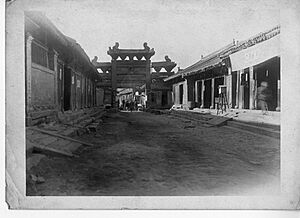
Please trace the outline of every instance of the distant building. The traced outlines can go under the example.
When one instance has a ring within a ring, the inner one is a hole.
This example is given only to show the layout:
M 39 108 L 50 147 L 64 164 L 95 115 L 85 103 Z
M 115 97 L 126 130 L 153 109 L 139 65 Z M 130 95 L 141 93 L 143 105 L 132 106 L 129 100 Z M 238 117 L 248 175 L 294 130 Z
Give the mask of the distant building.
M 26 125 L 32 125 L 49 120 L 54 120 L 61 116 L 66 112 L 72 112 L 101 105 L 101 96 L 104 97 L 100 90 L 96 88 L 96 83 L 101 79 L 97 70 L 91 63 L 87 55 L 78 43 L 73 39 L 62 34 L 45 15 L 39 12 L 25 12 L 25 32 L 26 82 Z
M 262 81 L 268 82 L 271 95 L 268 104 L 270 110 L 280 110 L 280 44 L 279 37 L 281 27 L 277 26 L 269 30 L 241 42 L 234 42 L 206 56 L 201 58 L 201 60 L 194 64 L 163 80 L 165 83 L 172 84 L 173 88 L 173 103 L 176 107 L 190 109 L 197 107 L 200 108 L 215 108 L 218 101 L 220 87 L 226 87 L 226 97 L 228 102 L 229 108 L 248 109 L 257 109 L 257 89 Z

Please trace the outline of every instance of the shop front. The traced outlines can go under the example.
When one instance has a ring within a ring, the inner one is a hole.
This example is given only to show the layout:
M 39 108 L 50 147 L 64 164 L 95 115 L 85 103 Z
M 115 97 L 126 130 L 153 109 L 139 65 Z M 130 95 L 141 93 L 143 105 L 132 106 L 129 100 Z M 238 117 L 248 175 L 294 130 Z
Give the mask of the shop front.
M 230 55 L 229 56 L 231 64 L 232 76 L 231 74 L 232 81 L 231 85 L 232 91 L 232 99 L 231 103 L 234 108 L 245 109 L 260 109 L 257 100 L 257 91 L 261 84 L 267 84 L 268 92 L 268 110 L 273 111 L 280 111 L 280 46 L 279 35 L 276 36 L 245 49 L 241 50 Z

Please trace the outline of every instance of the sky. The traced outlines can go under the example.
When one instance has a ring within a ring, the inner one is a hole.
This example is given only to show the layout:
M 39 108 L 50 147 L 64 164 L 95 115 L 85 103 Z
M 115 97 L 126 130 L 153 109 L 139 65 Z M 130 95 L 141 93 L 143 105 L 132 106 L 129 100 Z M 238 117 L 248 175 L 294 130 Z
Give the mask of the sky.
M 109 46 L 113 46 L 115 42 L 120 42 L 120 48 L 143 48 L 143 43 L 147 42 L 150 47 L 155 49 L 156 54 L 152 57 L 152 61 L 163 61 L 166 54 L 181 68 L 185 68 L 201 59 L 201 55 L 206 55 L 227 45 L 235 39 L 240 41 L 248 38 L 261 32 L 269 29 L 279 24 L 280 20 L 278 7 L 274 2 L 267 4 L 260 1 L 235 0 L 231 1 L 211 0 L 204 1 L 188 0 L 183 1 L 177 0 L 151 0 L 145 1 L 125 0 L 121 1 L 115 0 L 97 0 L 99 1 L 90 0 L 80 1 L 74 0 L 61 1 L 60 7 L 53 7 L 54 4 L 48 7 L 44 7 L 45 14 L 64 34 L 73 38 L 81 45 L 91 59 L 97 55 L 100 61 L 109 61 L 112 59 L 106 53 Z

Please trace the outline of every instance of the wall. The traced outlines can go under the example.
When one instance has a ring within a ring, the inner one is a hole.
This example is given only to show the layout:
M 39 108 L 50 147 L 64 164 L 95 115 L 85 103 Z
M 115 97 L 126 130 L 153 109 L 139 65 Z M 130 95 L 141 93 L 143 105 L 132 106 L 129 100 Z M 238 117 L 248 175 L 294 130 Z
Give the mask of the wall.
M 104 105 L 104 90 L 100 88 L 97 88 L 96 91 L 96 106 L 100 106 Z
M 55 71 L 52 71 L 46 68 L 36 64 L 32 63 L 31 80 L 31 87 L 32 91 L 31 96 L 32 107 L 33 111 L 36 111 L 48 109 L 56 109 L 55 94 L 56 96 L 55 84 L 56 80 L 55 79 Z
M 179 88 L 180 87 L 178 86 L 183 85 L 183 104 L 181 105 L 186 106 L 187 106 L 187 81 L 185 81 L 183 82 L 177 83 L 173 85 L 174 99 L 174 105 L 180 105 Z

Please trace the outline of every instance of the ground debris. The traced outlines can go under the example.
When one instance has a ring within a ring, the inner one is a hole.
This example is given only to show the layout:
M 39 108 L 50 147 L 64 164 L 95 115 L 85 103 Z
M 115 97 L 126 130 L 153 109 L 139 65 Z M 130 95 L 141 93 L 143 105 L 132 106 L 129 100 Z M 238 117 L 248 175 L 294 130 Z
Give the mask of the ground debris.
M 263 163 L 255 161 L 254 161 L 250 161 L 248 162 L 254 165 L 261 165 Z
M 39 184 L 46 182 L 45 181 L 45 179 L 41 176 L 31 174 L 30 177 L 30 178 L 34 183 Z
M 195 128 L 197 126 L 193 125 L 187 125 L 182 128 L 186 129 L 191 128 Z
M 280 169 L 279 152 L 280 146 L 279 142 L 263 139 L 237 131 L 233 131 L 224 127 L 216 128 L 203 128 L 205 121 L 199 125 L 195 121 L 184 123 L 167 116 L 157 116 L 151 113 L 111 113 L 107 119 L 103 118 L 104 124 L 97 128 L 96 133 L 86 134 L 76 138 L 91 143 L 96 146 L 81 146 L 78 151 L 79 158 L 72 158 L 61 156 L 49 156 L 49 160 L 45 159 L 35 168 L 27 174 L 27 195 L 39 196 L 43 195 L 50 196 L 68 195 L 77 196 L 130 196 L 134 195 L 143 196 L 158 196 L 207 195 L 252 194 L 253 187 L 261 193 L 275 193 L 280 187 L 278 181 Z M 28 177 L 30 174 L 43 176 L 46 182 L 40 185 Z M 56 141 L 57 149 L 71 147 L 72 144 L 60 145 Z

